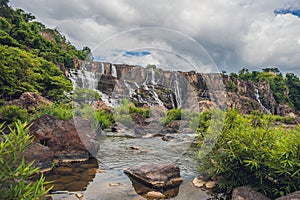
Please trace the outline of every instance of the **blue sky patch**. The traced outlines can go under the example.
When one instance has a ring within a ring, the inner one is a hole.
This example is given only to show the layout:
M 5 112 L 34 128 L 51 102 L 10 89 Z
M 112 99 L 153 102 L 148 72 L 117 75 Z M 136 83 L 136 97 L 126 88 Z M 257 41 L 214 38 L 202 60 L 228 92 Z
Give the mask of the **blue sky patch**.
M 298 9 L 299 10 L 294 10 L 289 8 L 287 9 L 277 9 L 273 12 L 277 15 L 278 14 L 291 14 L 296 16 L 300 18 L 300 10 Z
M 139 57 L 144 56 L 152 54 L 151 53 L 147 51 L 126 51 L 125 54 L 126 56 Z

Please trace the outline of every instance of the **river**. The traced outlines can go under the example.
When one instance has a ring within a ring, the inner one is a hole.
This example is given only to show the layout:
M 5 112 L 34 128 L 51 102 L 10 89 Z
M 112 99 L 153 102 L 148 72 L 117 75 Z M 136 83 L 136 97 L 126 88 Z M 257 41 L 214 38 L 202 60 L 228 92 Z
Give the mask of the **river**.
M 63 199 L 79 199 L 74 194 L 80 193 L 84 196 L 80 199 L 93 200 L 141 200 L 145 198 L 137 194 L 129 178 L 123 172 L 124 169 L 145 164 L 152 164 L 171 163 L 177 165 L 180 169 L 181 175 L 185 181 L 180 185 L 178 195 L 170 199 L 182 200 L 207 199 L 219 199 L 210 194 L 205 191 L 196 188 L 190 183 L 198 173 L 197 168 L 199 165 L 196 155 L 196 150 L 192 145 L 193 138 L 191 135 L 189 140 L 179 141 L 165 141 L 160 137 L 138 138 L 131 138 L 109 133 L 105 136 L 102 136 L 100 140 L 100 149 L 97 155 L 97 160 L 92 158 L 89 162 L 63 165 L 54 169 L 52 173 L 47 175 L 47 180 L 52 180 L 56 181 L 52 192 L 54 200 Z

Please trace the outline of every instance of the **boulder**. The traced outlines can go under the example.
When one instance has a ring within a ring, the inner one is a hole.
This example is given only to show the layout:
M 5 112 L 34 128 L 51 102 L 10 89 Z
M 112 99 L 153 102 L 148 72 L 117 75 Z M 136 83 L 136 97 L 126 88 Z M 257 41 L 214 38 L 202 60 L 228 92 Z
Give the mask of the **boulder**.
M 79 161 L 87 160 L 90 156 L 90 154 L 95 155 L 98 151 L 99 145 L 96 140 L 96 136 L 91 128 L 88 120 L 82 118 L 78 118 L 72 119 L 68 121 L 59 120 L 49 115 L 44 115 L 39 118 L 33 121 L 33 123 L 29 130 L 30 134 L 34 136 L 36 142 L 48 148 L 53 151 L 55 155 L 55 159 L 62 162 Z
M 277 200 L 299 200 L 300 198 L 300 191 L 295 191 L 297 192 L 294 192 L 290 194 L 276 199 Z
M 95 111 L 103 110 L 107 112 L 110 112 L 111 110 L 111 108 L 105 104 L 105 102 L 101 100 L 97 100 L 99 101 L 94 102 L 92 106 Z
M 47 105 L 51 103 L 52 102 L 47 99 L 34 92 L 25 92 L 19 97 L 21 98 L 10 101 L 6 102 L 5 105 L 17 105 L 28 110 L 29 111 L 34 111 L 35 109 L 45 105 Z
M 251 187 L 247 186 L 240 186 L 242 187 L 235 188 L 232 193 L 232 200 L 269 200 L 269 198 L 258 192 L 254 191 Z
M 41 171 L 47 171 L 51 170 L 53 161 L 54 161 L 55 157 L 54 152 L 48 147 L 36 142 L 32 142 L 26 150 L 25 149 L 24 156 L 26 163 L 28 163 L 32 161 L 34 161 L 33 166 L 35 167 L 39 167 Z
M 170 188 L 177 187 L 181 184 L 183 180 L 180 176 L 180 169 L 176 166 L 172 164 L 150 164 L 148 165 L 144 165 L 140 167 L 136 167 L 124 170 L 124 173 L 128 176 L 140 182 L 149 187 L 158 189 L 160 188 L 165 189 Z

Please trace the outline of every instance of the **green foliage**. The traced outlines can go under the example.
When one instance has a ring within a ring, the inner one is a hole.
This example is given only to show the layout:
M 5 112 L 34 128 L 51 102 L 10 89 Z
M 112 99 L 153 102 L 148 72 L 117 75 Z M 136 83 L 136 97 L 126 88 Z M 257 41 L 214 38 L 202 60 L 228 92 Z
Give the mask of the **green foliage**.
M 81 106 L 73 108 L 73 115 L 77 117 L 82 117 L 90 120 L 91 126 L 94 130 L 98 128 L 99 127 L 102 129 L 110 128 L 115 121 L 113 117 L 112 113 L 108 112 L 104 110 L 100 110 L 96 111 L 91 106 L 87 104 L 86 104 L 81 105 Z
M 207 112 L 197 113 L 192 113 L 191 118 L 189 124 L 192 129 L 197 130 L 198 133 L 202 135 L 206 132 L 210 124 L 210 122 L 212 115 L 212 111 L 205 111 Z
M 297 110 L 300 110 L 300 79 L 295 74 L 291 73 L 287 73 L 286 76 L 287 81 L 287 85 L 289 89 L 289 96 L 292 102 L 292 103 Z
M 243 68 L 239 73 L 238 75 L 233 73 L 230 75 L 232 75 L 236 78 L 243 79 L 241 80 L 253 81 L 257 82 L 262 81 L 269 83 L 271 89 L 274 95 L 274 97 L 277 103 L 286 104 L 293 106 L 298 110 L 300 109 L 300 92 L 299 88 L 300 83 L 299 79 L 296 75 L 291 73 L 287 73 L 285 78 L 282 74 L 281 74 L 278 68 L 268 68 L 262 69 L 262 72 L 256 71 L 254 71 L 250 72 L 247 68 Z M 233 87 L 230 83 L 229 88 Z
M 138 115 L 144 118 L 149 118 L 151 114 L 151 112 L 150 108 L 143 108 L 137 107 L 132 103 L 128 103 L 130 102 L 126 99 L 123 99 L 122 102 L 121 106 L 115 109 L 114 112 L 114 117 L 115 121 L 119 122 L 124 125 L 129 127 L 130 126 L 134 124 L 134 117 Z
M 227 88 L 228 89 L 231 91 L 236 91 L 237 90 L 237 86 L 236 85 L 233 81 L 229 80 Z
M 164 125 L 167 125 L 171 123 L 172 121 L 177 120 L 189 120 L 189 114 L 185 111 L 181 109 L 177 108 L 169 110 L 165 113 L 165 117 L 160 120 L 160 123 Z
M 72 109 L 70 104 L 58 103 L 51 103 L 53 104 L 46 105 L 39 109 L 32 115 L 31 120 L 33 120 L 45 114 L 51 115 L 55 117 L 57 119 L 64 120 L 68 120 L 72 118 L 73 116 Z
M 278 197 L 300 189 L 300 172 L 299 168 L 300 164 L 300 126 L 294 129 L 288 129 L 284 127 L 275 126 L 272 118 L 268 115 L 241 115 L 236 112 L 231 110 L 227 114 L 224 128 L 213 149 L 204 160 L 204 164 L 201 169 L 207 171 L 213 176 L 219 176 L 223 177 L 218 186 L 223 190 L 229 191 L 238 186 L 249 185 L 259 191 L 264 193 L 270 197 Z M 205 134 L 211 134 L 209 128 Z
M 50 99 L 56 99 L 60 98 L 64 95 L 64 91 L 69 91 L 72 89 L 72 85 L 70 81 L 66 79 L 60 69 L 55 65 L 43 59 L 35 57 L 35 56 L 23 50 L 13 47 L 4 46 L 0 45 L 0 89 L 1 93 L 0 97 L 6 99 L 18 98 L 22 93 L 27 91 L 36 92 Z
M 4 121 L 8 122 L 6 123 L 17 122 L 19 120 L 23 122 L 27 121 L 29 117 L 27 110 L 20 107 L 21 106 L 13 105 L 6 105 L 8 106 L 4 106 L 0 107 L 0 113 Z
M 101 128 L 102 129 L 110 128 L 114 122 L 114 119 L 112 113 L 102 110 L 98 110 L 100 111 L 95 111 L 95 113 L 98 124 Z
M 28 127 L 26 123 L 16 122 L 15 127 L 10 129 L 10 134 L 4 134 L 1 130 L 2 137 L 0 143 L 0 172 L 0 199 L 21 200 L 29 199 L 36 200 L 42 199 L 46 196 L 48 191 L 52 188 L 46 189 L 47 182 L 45 182 L 45 178 L 41 175 L 37 181 L 30 181 L 31 178 L 38 172 L 38 168 L 33 167 L 33 162 L 27 164 L 24 159 L 24 152 L 33 139 L 28 133 Z

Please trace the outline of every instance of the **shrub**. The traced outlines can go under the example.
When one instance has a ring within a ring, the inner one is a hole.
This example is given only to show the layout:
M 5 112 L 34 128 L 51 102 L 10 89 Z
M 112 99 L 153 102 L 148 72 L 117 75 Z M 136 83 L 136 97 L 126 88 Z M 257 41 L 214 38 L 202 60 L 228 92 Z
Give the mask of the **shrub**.
M 205 158 L 203 164 L 200 168 L 208 172 L 213 176 L 219 176 L 223 177 L 219 184 L 219 188 L 223 190 L 229 191 L 238 186 L 249 185 L 270 197 L 278 197 L 300 189 L 300 168 L 300 126 L 294 129 L 287 129 L 283 127 L 277 127 L 273 125 L 273 121 L 266 115 L 261 116 L 255 115 L 246 115 L 242 116 L 235 111 L 229 111 L 226 117 L 226 121 L 221 135 L 218 139 L 214 148 Z M 259 124 L 253 122 L 254 119 L 259 120 Z M 211 134 L 209 128 L 205 134 Z
M 27 110 L 20 107 L 21 106 L 13 105 L 9 105 L 7 106 L 3 106 L 0 108 L 0 112 L 2 116 L 3 120 L 9 123 L 18 121 L 19 120 L 23 122 L 25 122 L 28 118 L 28 114 Z
M 187 120 L 189 119 L 189 115 L 188 115 L 187 111 L 181 110 L 183 109 L 176 108 L 174 109 L 169 110 L 165 113 L 165 117 L 160 120 L 160 123 L 164 125 L 167 125 L 171 123 L 172 121 L 177 120 Z
M 68 120 L 72 118 L 73 116 L 72 110 L 71 109 L 71 105 L 67 104 L 59 103 L 55 103 L 53 104 L 47 105 L 41 108 L 32 116 L 32 120 L 37 118 L 45 114 L 48 114 L 53 116 L 57 119 L 64 120 Z
M 0 144 L 0 172 L 0 199 L 9 199 L 13 200 L 26 199 L 30 199 L 37 200 L 45 197 L 50 189 L 46 189 L 47 182 L 45 182 L 45 179 L 42 174 L 39 179 L 34 182 L 29 180 L 38 172 L 38 168 L 33 168 L 33 162 L 26 164 L 24 158 L 23 154 L 28 146 L 32 141 L 32 137 L 28 133 L 28 126 L 19 121 L 15 123 L 15 128 L 10 128 L 10 134 L 6 135 L 1 131 L 2 136 Z
M 113 114 L 104 110 L 95 111 L 90 105 L 85 104 L 81 107 L 78 107 L 74 108 L 73 113 L 75 115 L 73 116 L 86 118 L 90 120 L 91 126 L 93 129 L 97 129 L 99 126 L 101 129 L 105 129 L 111 127 L 114 122 L 114 120 L 112 115 Z

